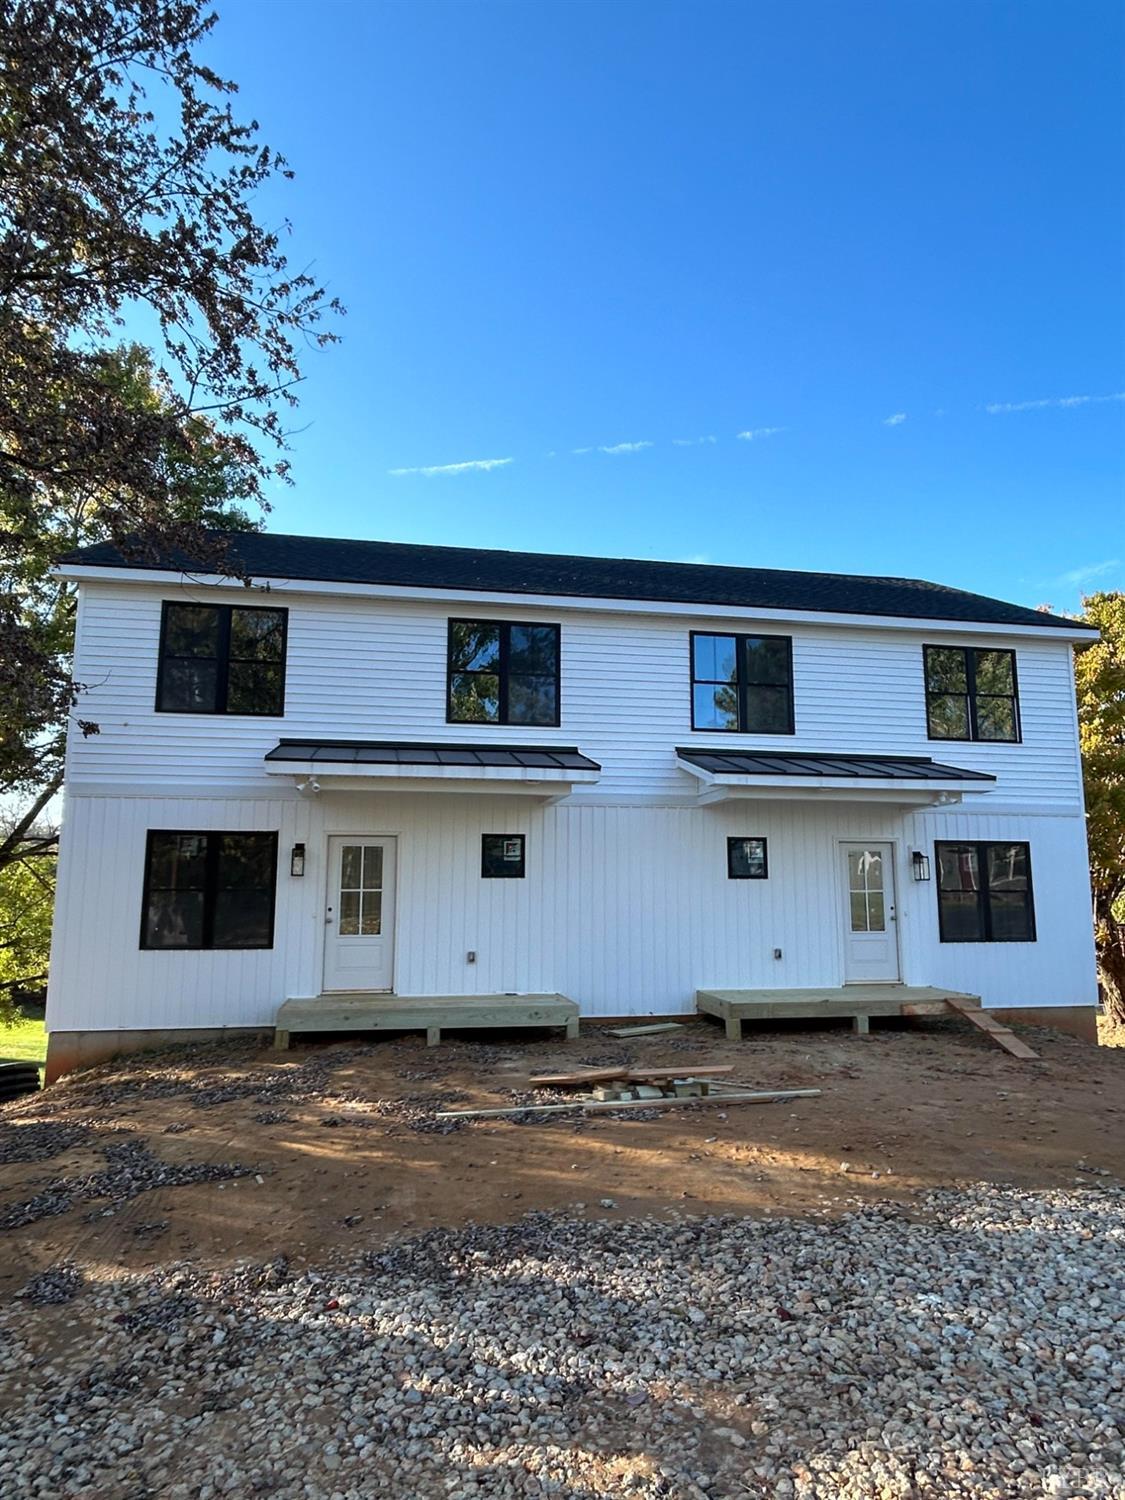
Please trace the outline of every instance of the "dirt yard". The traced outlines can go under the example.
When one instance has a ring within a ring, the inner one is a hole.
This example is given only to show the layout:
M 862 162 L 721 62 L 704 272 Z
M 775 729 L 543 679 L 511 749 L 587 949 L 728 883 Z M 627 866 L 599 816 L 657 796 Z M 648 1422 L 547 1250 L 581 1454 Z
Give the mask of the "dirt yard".
M 494 1235 L 486 1226 L 564 1221 L 585 1236 L 625 1233 L 626 1221 L 652 1236 L 701 1216 L 726 1216 L 728 1238 L 744 1218 L 802 1235 L 799 1224 L 900 1225 L 932 1213 L 935 1191 L 1005 1184 L 1024 1202 L 1062 1194 L 1111 1195 L 1125 1177 L 1125 1054 L 1034 1028 L 1018 1028 L 1042 1061 L 1017 1062 L 960 1021 L 876 1025 L 870 1036 L 776 1025 L 733 1043 L 702 1020 L 671 1034 L 623 1042 L 588 1028 L 580 1041 L 455 1040 L 429 1051 L 416 1040 L 296 1046 L 289 1054 L 246 1048 L 197 1048 L 108 1065 L 6 1108 L 0 1116 L 0 1290 L 19 1319 L 21 1380 L 48 1360 L 51 1386 L 79 1372 L 88 1398 L 91 1363 L 110 1334 L 87 1305 L 100 1289 L 118 1324 L 135 1316 L 133 1301 L 169 1276 L 228 1278 L 271 1263 L 315 1286 L 332 1270 L 399 1253 L 433 1259 L 434 1231 Z M 450 1124 L 434 1120 L 437 1109 L 529 1103 L 528 1074 L 623 1063 L 692 1068 L 708 1062 L 735 1064 L 733 1080 L 755 1089 L 820 1087 L 822 1095 L 778 1104 L 684 1107 L 652 1117 L 562 1115 Z M 723 1495 L 1110 1494 L 1107 1489 L 1062 1488 L 912 1487 L 834 1469 L 823 1487 L 791 1479 L 792 1455 L 764 1453 L 737 1481 L 704 1454 L 691 1472 L 582 1469 L 582 1488 L 563 1464 L 559 1485 L 529 1463 L 537 1488 L 504 1479 L 451 1490 L 448 1453 L 436 1473 L 409 1468 L 414 1493 Z M 220 1474 L 201 1487 L 145 1487 L 94 1466 L 83 1483 L 96 1496 L 251 1493 Z M 60 1494 L 76 1481 L 64 1419 L 56 1447 Z M 405 1478 L 383 1478 L 388 1488 L 334 1488 L 326 1475 L 324 1495 L 398 1494 Z M 818 1285 L 832 1296 L 833 1272 L 826 1266 L 800 1295 L 814 1308 Z M 742 1466 L 754 1434 L 724 1422 Z M 264 1489 L 288 1494 L 286 1474 L 263 1461 Z M 427 1436 L 403 1438 L 408 1457 Z M 1014 1446 L 1005 1461 L 1030 1469 Z
M 986 1180 L 1033 1187 L 1073 1185 L 1088 1165 L 1125 1178 L 1125 1068 L 1122 1054 L 1040 1029 L 1019 1027 L 1043 1061 L 1020 1063 L 956 1020 L 877 1028 L 865 1039 L 844 1029 L 750 1028 L 741 1044 L 728 1043 L 719 1027 L 700 1021 L 675 1034 L 621 1042 L 591 1030 L 579 1041 L 464 1040 L 427 1050 L 416 1038 L 372 1044 L 298 1045 L 289 1053 L 240 1048 L 183 1049 L 78 1074 L 0 1115 L 0 1218 L 56 1181 L 106 1171 L 105 1151 L 137 1145 L 172 1167 L 234 1164 L 253 1171 L 228 1182 L 153 1188 L 121 1201 L 92 1198 L 5 1232 L 0 1288 L 10 1296 L 37 1270 L 67 1258 L 106 1268 L 144 1268 L 175 1257 L 216 1265 L 286 1253 L 296 1265 L 421 1229 L 511 1219 L 534 1209 L 574 1209 L 597 1216 L 602 1198 L 613 1198 L 616 1213 L 834 1214 L 857 1202 L 910 1199 L 920 1188 Z M 623 1062 L 690 1068 L 708 1062 L 735 1063 L 734 1079 L 756 1089 L 820 1087 L 822 1097 L 775 1104 L 669 1110 L 658 1118 L 548 1116 L 519 1123 L 483 1119 L 442 1134 L 431 1118 L 437 1110 L 526 1102 L 528 1074 Z M 5 1145 L 32 1121 L 53 1125 L 52 1141 L 30 1161 L 6 1160 Z M 159 1235 L 137 1229 L 166 1223 Z

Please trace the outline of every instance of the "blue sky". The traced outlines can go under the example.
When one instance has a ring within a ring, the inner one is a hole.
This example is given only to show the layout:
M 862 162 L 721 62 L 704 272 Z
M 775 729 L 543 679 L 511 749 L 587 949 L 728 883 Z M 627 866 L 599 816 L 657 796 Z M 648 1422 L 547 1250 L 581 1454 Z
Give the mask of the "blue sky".
M 309 355 L 293 450 L 295 487 L 277 493 L 270 529 L 429 542 L 924 576 L 1033 604 L 1073 609 L 1083 588 L 1125 586 L 1125 10 L 1115 3 L 642 3 L 467 0 L 407 4 L 223 0 L 209 59 L 241 85 L 239 106 L 290 159 L 298 178 L 262 197 L 262 217 L 292 220 L 292 260 L 312 265 L 349 309 L 340 346 Z

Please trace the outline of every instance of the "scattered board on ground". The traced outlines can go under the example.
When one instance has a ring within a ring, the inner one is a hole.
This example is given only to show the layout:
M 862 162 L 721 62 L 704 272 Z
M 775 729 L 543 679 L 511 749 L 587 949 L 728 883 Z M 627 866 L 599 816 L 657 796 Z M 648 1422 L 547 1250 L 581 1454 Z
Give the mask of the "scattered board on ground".
M 612 1028 L 606 1028 L 606 1034 L 618 1038 L 628 1038 L 659 1033 L 677 1031 L 682 1029 L 683 1023 L 667 1022 Z
M 969 1021 L 979 1029 L 989 1035 L 996 1044 L 1014 1056 L 1023 1060 L 1040 1060 L 1039 1055 L 1010 1029 L 999 1022 L 985 1010 L 953 999 L 947 999 L 945 1003 L 949 1008 Z
M 733 1065 L 704 1065 L 692 1064 L 691 1068 L 626 1066 L 553 1074 L 531 1076 L 528 1081 L 531 1086 L 546 1087 L 565 1087 L 616 1081 L 642 1082 L 683 1079 L 690 1075 L 694 1077 L 730 1074 L 735 1070 Z
M 736 1093 L 718 1093 L 695 1097 L 610 1101 L 599 1101 L 580 1099 L 564 1103 L 493 1108 L 443 1111 L 437 1113 L 436 1119 L 498 1118 L 530 1114 L 551 1114 L 566 1111 L 601 1112 L 640 1109 L 662 1109 L 683 1106 L 747 1103 L 765 1103 L 800 1098 L 821 1096 L 821 1089 L 806 1089 Z

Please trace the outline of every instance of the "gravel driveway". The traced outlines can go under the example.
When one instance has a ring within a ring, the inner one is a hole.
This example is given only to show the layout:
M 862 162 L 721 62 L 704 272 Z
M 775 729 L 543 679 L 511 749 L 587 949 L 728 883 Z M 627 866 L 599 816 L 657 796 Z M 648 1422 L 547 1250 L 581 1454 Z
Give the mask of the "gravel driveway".
M 1106 1496 L 1125 1496 L 1123 1447 L 1125 1192 L 1109 1186 L 1039 1193 L 993 1188 L 933 1192 L 909 1213 L 895 1205 L 862 1210 L 838 1221 L 718 1219 L 619 1221 L 533 1213 L 514 1225 L 433 1232 L 371 1252 L 346 1268 L 290 1275 L 283 1261 L 209 1279 L 184 1266 L 97 1283 L 66 1267 L 38 1287 L 39 1301 L 77 1300 L 39 1312 L 22 1299 L 4 1308 L 0 1380 L 8 1418 L 0 1432 L 0 1493 L 45 1497 L 280 1497 L 651 1496 Z M 58 1319 L 66 1354 L 34 1365 L 24 1337 L 33 1318 Z

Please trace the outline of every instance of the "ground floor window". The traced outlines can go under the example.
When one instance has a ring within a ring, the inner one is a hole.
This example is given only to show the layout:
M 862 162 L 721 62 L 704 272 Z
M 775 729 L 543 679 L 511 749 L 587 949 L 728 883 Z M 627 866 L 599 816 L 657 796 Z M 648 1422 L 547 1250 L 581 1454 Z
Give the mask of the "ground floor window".
M 526 871 L 526 851 L 525 834 L 483 834 L 482 839 L 482 856 L 481 873 L 483 878 L 524 878 Z
M 935 844 L 940 937 L 943 942 L 1004 942 L 1033 941 L 1036 937 L 1029 846 L 1026 842 L 939 842 Z
M 147 949 L 248 949 L 273 947 L 278 834 L 151 830 L 148 835 L 145 862 L 141 947 Z
M 768 875 L 767 850 L 767 840 L 763 837 L 728 837 L 727 842 L 728 870 L 728 879 L 765 879 Z

